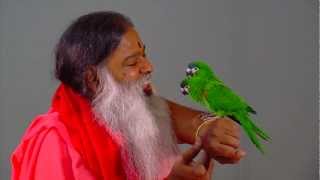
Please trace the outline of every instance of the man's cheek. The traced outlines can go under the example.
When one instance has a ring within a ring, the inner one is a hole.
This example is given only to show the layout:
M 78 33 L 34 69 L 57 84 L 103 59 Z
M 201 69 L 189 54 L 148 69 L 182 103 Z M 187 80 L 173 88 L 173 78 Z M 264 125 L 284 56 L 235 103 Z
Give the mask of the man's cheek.
M 137 72 L 133 70 L 129 70 L 131 71 L 125 71 L 123 74 L 123 79 L 127 81 L 134 81 L 138 79 L 138 77 L 139 77 Z

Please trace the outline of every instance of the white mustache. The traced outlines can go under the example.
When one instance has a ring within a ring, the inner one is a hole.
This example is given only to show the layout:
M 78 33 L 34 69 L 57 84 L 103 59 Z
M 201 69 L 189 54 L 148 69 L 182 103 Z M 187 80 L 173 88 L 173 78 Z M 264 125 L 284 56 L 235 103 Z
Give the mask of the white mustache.
M 151 83 L 152 77 L 152 76 L 153 75 L 149 74 L 147 75 L 146 75 L 139 79 L 133 82 L 127 82 L 125 83 L 129 86 L 133 86 L 137 88 L 143 87 L 145 84 Z
M 149 75 L 145 75 L 145 76 L 141 78 L 142 83 L 147 83 L 151 82 L 152 77 L 151 74 L 147 74 Z

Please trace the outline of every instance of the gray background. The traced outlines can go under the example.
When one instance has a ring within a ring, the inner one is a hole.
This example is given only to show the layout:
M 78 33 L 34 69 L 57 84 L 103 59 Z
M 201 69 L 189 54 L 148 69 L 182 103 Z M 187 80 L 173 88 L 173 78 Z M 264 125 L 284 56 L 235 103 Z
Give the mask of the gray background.
M 318 2 L 310 0 L 214 0 L 200 1 L 188 0 L 184 1 L 164 0 L 160 1 L 150 0 L 141 1 L 119 0 L 108 1 L 100 0 L 65 1 L 61 0 L 0 0 L 0 109 L 1 179 L 9 179 L 10 170 L 9 155 L 16 146 L 30 121 L 35 115 L 46 111 L 57 84 L 53 77 L 53 48 L 62 32 L 73 19 L 88 12 L 99 10 L 117 10 L 131 17 L 147 46 L 148 53 L 155 67 L 154 81 L 162 95 L 190 106 L 199 107 L 178 93 L 178 85 L 184 74 L 184 69 L 187 63 L 196 58 L 202 58 L 208 61 L 226 83 L 247 99 L 258 112 L 256 118 L 259 124 L 272 134 L 273 142 L 267 145 L 267 155 L 261 156 L 243 135 L 242 146 L 247 150 L 248 156 L 237 165 L 217 166 L 214 176 L 216 180 L 312 180 L 318 177 L 317 113 L 318 107 L 317 101 L 318 85 L 317 77 L 318 67 L 317 63 L 318 53 Z

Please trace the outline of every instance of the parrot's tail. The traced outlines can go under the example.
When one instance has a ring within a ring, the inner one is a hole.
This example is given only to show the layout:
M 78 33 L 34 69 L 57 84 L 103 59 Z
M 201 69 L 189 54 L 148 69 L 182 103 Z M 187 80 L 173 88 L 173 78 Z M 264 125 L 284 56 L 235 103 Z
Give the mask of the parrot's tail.
M 271 137 L 263 130 L 255 125 L 253 121 L 250 121 L 251 125 L 252 126 L 254 131 L 255 131 L 255 133 L 259 135 L 259 137 L 266 141 L 270 141 L 271 139 Z
M 257 127 L 252 121 L 248 115 L 243 113 L 244 114 L 236 114 L 235 117 L 240 123 L 243 128 L 245 132 L 249 137 L 251 141 L 257 148 L 262 154 L 265 154 L 264 147 L 260 142 L 258 138 L 258 136 L 262 138 L 263 139 L 270 139 L 270 137 L 264 132 Z

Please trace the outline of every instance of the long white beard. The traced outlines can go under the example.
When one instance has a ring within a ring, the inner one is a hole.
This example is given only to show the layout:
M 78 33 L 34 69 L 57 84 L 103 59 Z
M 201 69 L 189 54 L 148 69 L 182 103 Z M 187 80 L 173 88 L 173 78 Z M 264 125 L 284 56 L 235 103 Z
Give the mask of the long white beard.
M 178 148 L 175 136 L 172 129 L 169 111 L 166 102 L 158 96 L 153 95 L 149 96 L 145 96 L 142 90 L 142 85 L 148 81 L 146 77 L 134 83 L 128 84 L 118 84 L 107 71 L 105 67 L 98 69 L 98 75 L 100 79 L 100 87 L 97 96 L 93 99 L 92 104 L 95 113 L 100 121 L 105 124 L 115 134 L 120 133 L 125 143 L 120 145 L 122 153 L 122 158 L 127 158 L 134 164 L 124 164 L 127 177 L 129 180 L 134 166 L 140 176 L 139 179 L 153 180 L 154 179 L 162 179 L 168 175 L 178 154 Z M 130 157 L 125 156 L 126 154 Z

